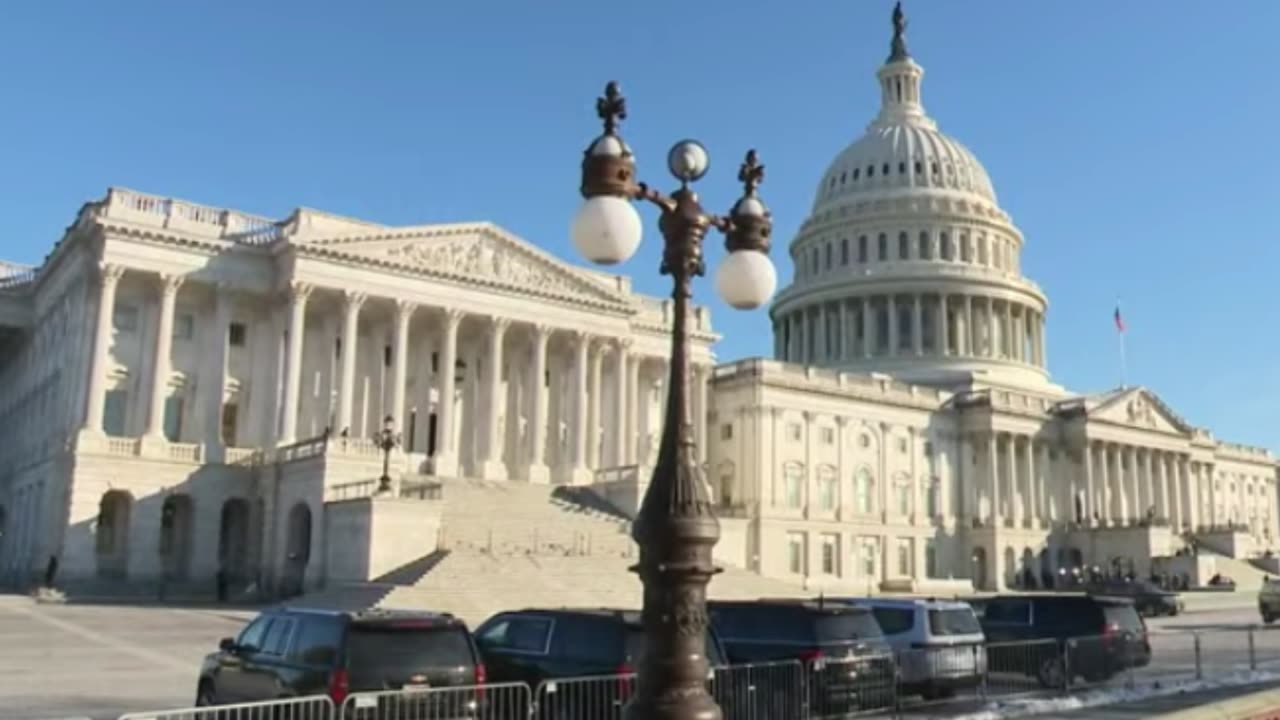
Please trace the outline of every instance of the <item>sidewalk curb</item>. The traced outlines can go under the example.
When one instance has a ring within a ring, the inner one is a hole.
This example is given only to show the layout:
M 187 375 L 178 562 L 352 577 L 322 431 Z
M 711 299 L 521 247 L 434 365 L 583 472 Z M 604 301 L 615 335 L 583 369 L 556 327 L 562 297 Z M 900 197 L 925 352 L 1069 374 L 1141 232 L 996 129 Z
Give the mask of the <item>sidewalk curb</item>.
M 1163 720 L 1280 720 L 1280 689 L 1271 689 L 1240 696 L 1227 700 L 1212 702 L 1204 705 L 1155 716 Z

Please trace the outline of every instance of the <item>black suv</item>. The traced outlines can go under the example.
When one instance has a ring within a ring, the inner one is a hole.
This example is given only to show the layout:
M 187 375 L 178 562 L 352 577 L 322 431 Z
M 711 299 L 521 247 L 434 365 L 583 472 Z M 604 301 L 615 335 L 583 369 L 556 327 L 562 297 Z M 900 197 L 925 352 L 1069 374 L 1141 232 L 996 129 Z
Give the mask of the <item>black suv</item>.
M 284 608 L 263 611 L 234 638 L 222 639 L 219 651 L 206 656 L 199 675 L 196 705 L 207 706 L 326 694 L 340 707 L 350 692 L 414 689 L 458 688 L 457 692 L 432 693 L 422 698 L 450 717 L 475 717 L 479 712 L 486 675 L 480 656 L 466 625 L 452 615 L 412 611 L 373 610 L 353 612 Z
M 1091 682 L 1104 681 L 1127 669 L 1147 666 L 1151 660 L 1151 650 L 1144 622 L 1129 599 L 1079 594 L 1029 594 L 992 597 L 985 601 L 980 622 L 988 641 L 987 651 L 989 672 L 1017 674 L 1036 678 L 1043 687 L 1064 688 L 1077 676 Z
M 756 601 L 712 601 L 708 603 L 712 625 L 724 645 L 731 663 L 744 664 L 799 660 L 808 679 L 809 694 L 806 699 L 812 717 L 837 716 L 851 712 L 885 707 L 893 703 L 896 674 L 893 655 L 871 611 L 865 608 L 819 600 L 764 599 Z
M 527 609 L 498 613 L 477 627 L 475 638 L 492 681 L 524 683 L 533 688 L 540 718 L 612 718 L 621 716 L 621 710 L 633 690 L 633 674 L 640 662 L 646 640 L 638 611 L 606 608 Z M 726 665 L 724 652 L 714 634 L 709 632 L 706 639 L 706 656 L 711 670 Z

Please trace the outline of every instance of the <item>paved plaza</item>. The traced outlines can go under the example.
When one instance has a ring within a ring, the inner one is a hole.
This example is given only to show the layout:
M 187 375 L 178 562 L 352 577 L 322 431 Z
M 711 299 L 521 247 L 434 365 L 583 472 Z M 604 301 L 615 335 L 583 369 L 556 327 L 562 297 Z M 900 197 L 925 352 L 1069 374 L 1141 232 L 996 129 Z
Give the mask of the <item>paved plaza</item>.
M 128 711 L 187 706 L 193 702 L 199 663 L 204 654 L 216 648 L 219 638 L 236 634 L 251 612 L 160 607 L 89 605 L 35 605 L 25 598 L 0 595 L 0 720 L 29 720 L 72 717 L 113 718 Z
M 0 720 L 51 720 L 55 718 L 114 718 L 125 712 L 189 706 L 193 700 L 196 676 L 202 656 L 216 647 L 219 638 L 235 635 L 253 611 L 208 608 L 108 605 L 38 605 L 23 597 L 0 595 L 0 637 L 5 651 L 0 652 Z M 1202 649 L 1205 665 L 1218 667 L 1247 663 L 1246 644 L 1238 631 L 1257 622 L 1256 610 L 1232 609 L 1196 613 L 1176 618 L 1151 621 L 1156 662 L 1141 674 L 1150 677 L 1173 672 L 1187 672 L 1195 661 L 1190 638 L 1176 631 L 1193 629 L 1203 633 Z M 1280 630 L 1269 629 L 1259 633 L 1256 642 L 1260 665 L 1275 667 L 1280 663 Z

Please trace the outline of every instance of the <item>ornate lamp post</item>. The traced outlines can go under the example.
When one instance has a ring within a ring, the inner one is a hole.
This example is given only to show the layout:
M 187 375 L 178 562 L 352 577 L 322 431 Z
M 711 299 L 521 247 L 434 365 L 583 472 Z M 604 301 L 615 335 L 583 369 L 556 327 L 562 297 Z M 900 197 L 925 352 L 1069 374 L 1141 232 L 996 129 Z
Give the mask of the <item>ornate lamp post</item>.
M 384 454 L 383 471 L 379 481 L 377 492 L 382 493 L 391 492 L 391 479 L 389 473 L 389 465 L 391 453 L 401 442 L 400 434 L 396 433 L 394 419 L 390 414 L 384 418 L 383 428 L 379 435 L 375 437 L 375 442 Z
M 616 82 L 610 82 L 596 106 L 605 130 L 584 152 L 581 192 L 586 201 L 572 222 L 572 239 L 580 252 L 595 263 L 612 264 L 626 260 L 637 250 L 641 235 L 641 220 L 631 201 L 645 199 L 661 209 L 659 225 L 664 243 L 660 272 L 673 280 L 674 315 L 666 413 L 656 467 L 631 532 L 641 551 L 635 571 L 644 585 L 643 618 L 648 648 L 640 665 L 637 690 L 624 715 L 629 720 L 718 720 L 722 714 L 706 688 L 708 665 L 704 654 L 707 623 L 706 586 L 718 569 L 712 562 L 712 548 L 719 538 L 719 528 L 697 457 L 689 408 L 688 316 L 692 279 L 704 274 L 703 239 L 713 226 L 725 235 L 728 256 L 715 275 L 718 289 L 727 303 L 738 309 L 754 309 L 769 300 L 776 287 L 776 271 L 767 256 L 772 226 L 770 214 L 756 193 L 765 171 L 754 150 L 748 152 L 738 174 L 745 190 L 726 218 L 705 213 L 689 184 L 706 174 L 709 158 L 704 146 L 690 139 L 677 143 L 667 155 L 668 167 L 681 186 L 669 196 L 636 181 L 634 157 L 618 133 L 619 121 L 625 117 L 625 101 Z

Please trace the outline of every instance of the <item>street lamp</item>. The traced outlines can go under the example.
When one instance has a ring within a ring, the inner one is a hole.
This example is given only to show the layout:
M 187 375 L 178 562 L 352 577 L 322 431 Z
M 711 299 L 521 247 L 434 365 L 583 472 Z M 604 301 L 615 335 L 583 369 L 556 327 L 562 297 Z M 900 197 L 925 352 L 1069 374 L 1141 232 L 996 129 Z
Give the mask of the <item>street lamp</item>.
M 383 471 L 379 480 L 378 493 L 389 493 L 391 489 L 391 479 L 389 473 L 389 465 L 391 453 L 400 443 L 400 436 L 395 431 L 395 425 L 394 418 L 388 414 L 384 419 L 383 428 L 379 436 L 375 437 L 375 443 L 383 452 Z
M 689 393 L 688 318 L 692 279 L 705 273 L 702 243 L 711 226 L 725 234 L 728 257 L 717 272 L 716 283 L 721 296 L 734 308 L 751 309 L 766 303 L 776 289 L 776 273 L 767 255 L 772 227 L 770 214 L 756 193 L 765 171 L 752 149 L 738 171 L 745 190 L 726 218 L 705 213 L 689 184 L 704 176 L 710 163 L 706 149 L 694 140 L 679 141 L 667 155 L 668 167 L 681 186 L 669 196 L 636 181 L 634 157 L 618 133 L 618 122 L 625 117 L 625 101 L 616 82 L 610 82 L 596 106 L 605 130 L 584 152 L 581 192 L 586 201 L 573 220 L 571 234 L 576 247 L 588 260 L 613 265 L 632 257 L 640 242 L 642 224 L 631 200 L 648 200 L 661 210 L 659 226 L 664 242 L 660 273 L 672 276 L 674 313 L 666 412 L 657 463 L 631 533 L 640 550 L 636 571 L 644 587 L 642 620 L 647 640 L 635 694 L 624 713 L 627 720 L 718 720 L 721 711 L 706 690 L 708 667 L 705 651 L 707 583 L 718 571 L 711 554 L 720 532 L 697 456 L 687 398 Z

